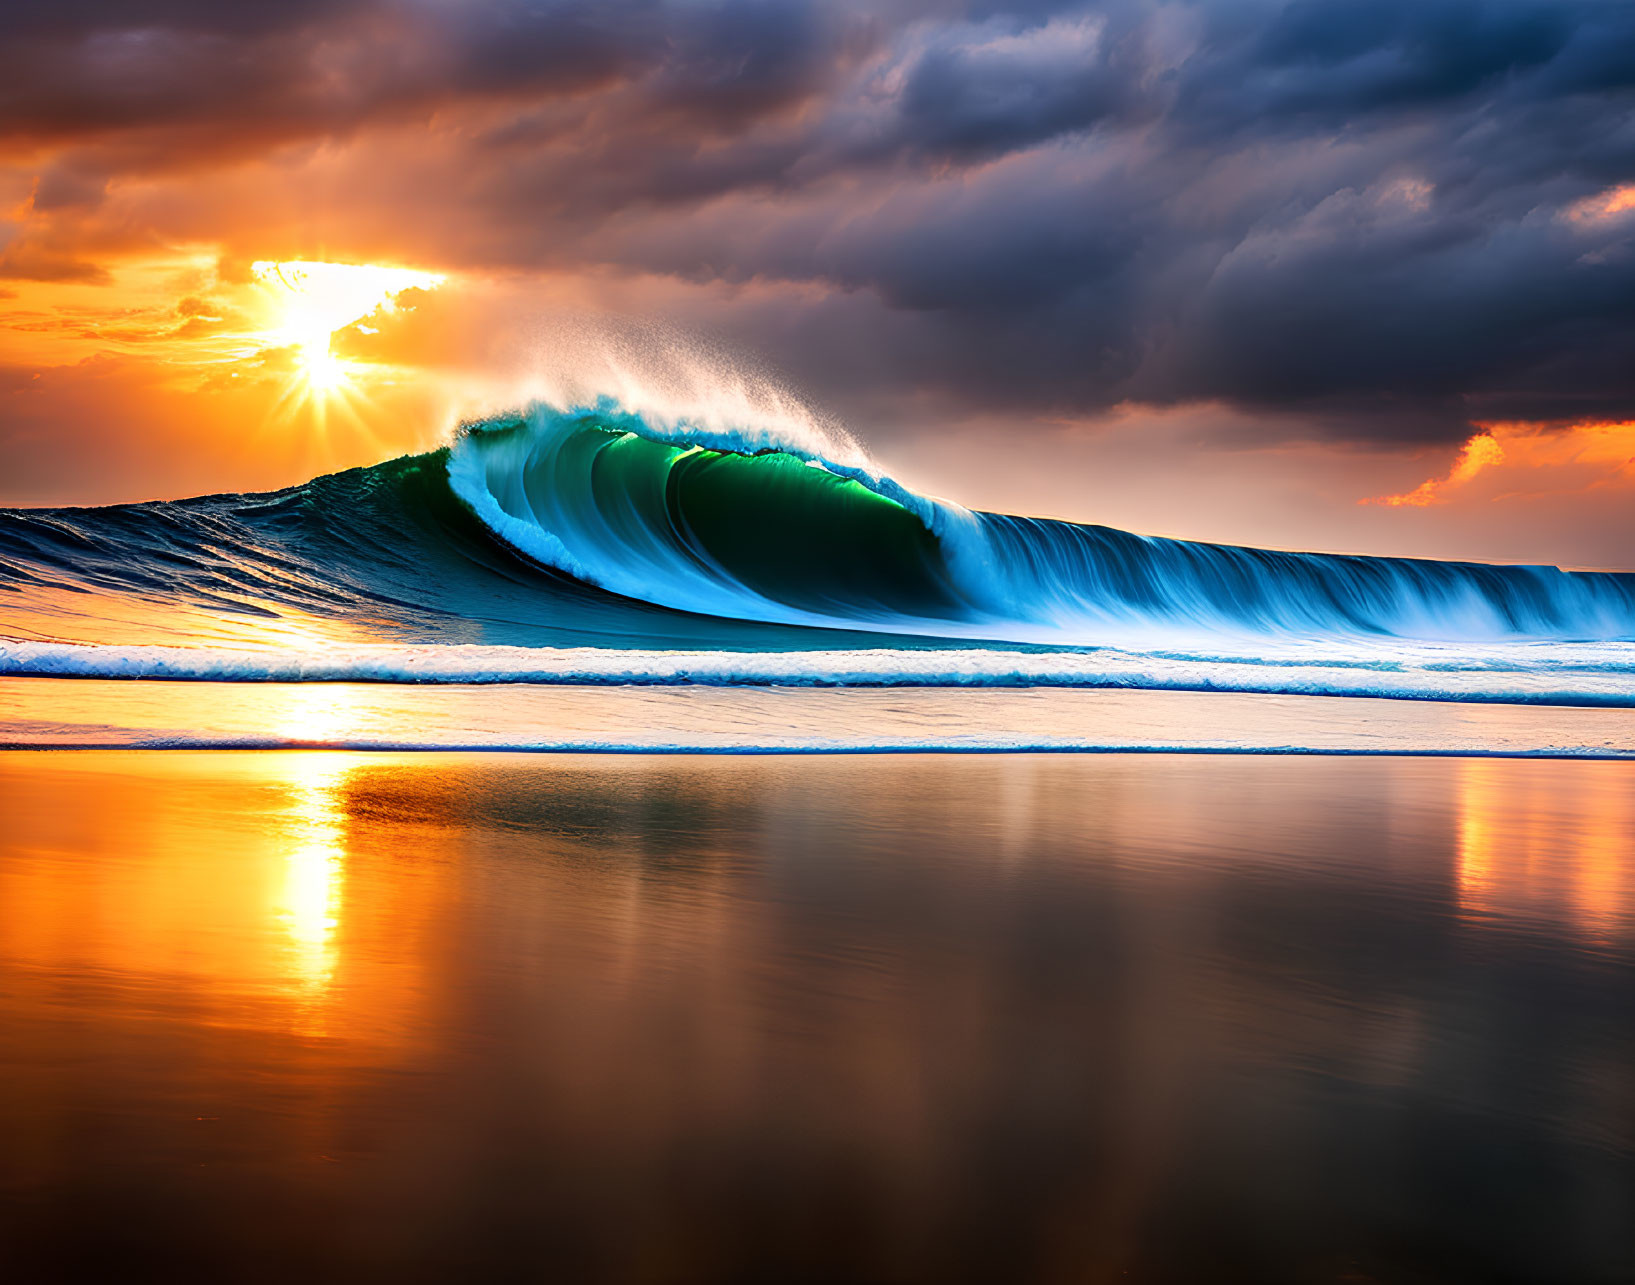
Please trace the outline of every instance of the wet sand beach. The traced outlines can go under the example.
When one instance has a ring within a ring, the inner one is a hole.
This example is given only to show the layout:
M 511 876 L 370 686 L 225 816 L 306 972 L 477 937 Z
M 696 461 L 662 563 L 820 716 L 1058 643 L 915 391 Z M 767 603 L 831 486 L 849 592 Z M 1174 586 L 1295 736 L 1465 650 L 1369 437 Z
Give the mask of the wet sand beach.
M 626 756 L 84 751 L 0 753 L 0 1241 L 13 1280 L 926 1280 L 1617 1280 L 1635 1270 L 1635 776 L 1620 762 L 1174 755 Z

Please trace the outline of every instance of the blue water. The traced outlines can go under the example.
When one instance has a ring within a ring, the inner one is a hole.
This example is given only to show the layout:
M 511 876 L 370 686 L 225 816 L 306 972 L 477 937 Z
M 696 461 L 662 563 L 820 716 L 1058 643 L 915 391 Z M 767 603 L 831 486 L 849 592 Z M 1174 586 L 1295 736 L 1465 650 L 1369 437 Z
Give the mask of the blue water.
M 316 479 L 285 491 L 99 508 L 0 511 L 0 674 L 301 681 L 1113 686 L 1572 704 L 1635 705 L 1635 575 L 1262 550 L 1146 537 L 1110 528 L 979 512 L 916 493 L 868 465 L 795 435 L 644 418 L 608 402 L 566 411 L 544 407 L 467 426 L 446 449 Z

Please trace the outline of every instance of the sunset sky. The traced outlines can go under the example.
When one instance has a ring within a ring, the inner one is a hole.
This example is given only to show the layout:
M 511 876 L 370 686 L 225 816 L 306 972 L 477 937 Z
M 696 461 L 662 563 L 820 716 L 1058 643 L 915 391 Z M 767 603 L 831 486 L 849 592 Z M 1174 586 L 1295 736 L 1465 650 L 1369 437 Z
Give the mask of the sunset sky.
M 777 381 L 849 428 L 882 465 L 910 484 L 969 504 L 1237 543 L 1635 568 L 1635 6 L 1601 0 L 1210 0 L 1173 4 L 721 3 L 321 0 L 8 0 L 0 35 L 0 505 L 89 504 L 267 487 L 437 444 L 459 418 L 598 380 L 597 371 L 660 350 Z

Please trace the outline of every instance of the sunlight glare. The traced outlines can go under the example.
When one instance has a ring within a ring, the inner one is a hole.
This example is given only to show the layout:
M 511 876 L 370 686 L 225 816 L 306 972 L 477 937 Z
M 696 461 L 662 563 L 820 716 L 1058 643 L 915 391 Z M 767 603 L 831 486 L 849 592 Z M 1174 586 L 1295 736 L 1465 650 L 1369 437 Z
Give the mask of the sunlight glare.
M 393 310 L 397 296 L 410 288 L 433 289 L 445 282 L 441 275 L 404 268 L 302 261 L 279 262 L 259 261 L 251 266 L 257 281 L 272 293 L 279 313 L 270 334 L 278 345 L 297 349 L 299 372 L 308 396 L 318 402 L 350 385 L 348 364 L 331 351 L 333 333 L 380 310 Z
M 301 352 L 301 365 L 307 384 L 318 393 L 330 393 L 348 380 L 343 364 L 329 349 L 327 334 L 321 349 L 316 345 L 303 345 Z

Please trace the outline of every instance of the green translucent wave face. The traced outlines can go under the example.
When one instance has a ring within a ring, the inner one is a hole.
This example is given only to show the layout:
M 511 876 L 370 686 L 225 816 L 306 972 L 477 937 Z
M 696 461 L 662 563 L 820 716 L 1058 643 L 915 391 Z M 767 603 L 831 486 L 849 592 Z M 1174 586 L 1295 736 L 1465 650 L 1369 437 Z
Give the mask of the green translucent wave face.
M 540 517 L 558 511 L 564 536 L 600 530 L 637 558 L 656 540 L 705 569 L 724 574 L 759 596 L 805 609 L 851 616 L 861 607 L 897 614 L 951 618 L 960 613 L 939 542 L 909 510 L 859 483 L 780 452 L 749 455 L 664 443 L 591 423 L 571 437 L 529 486 L 530 499 Z M 589 476 L 588 494 L 563 493 L 562 479 Z

